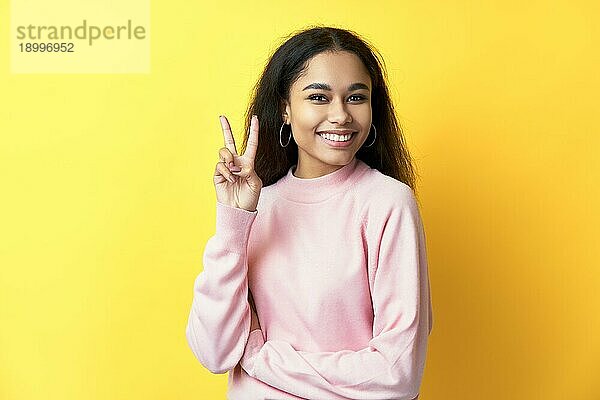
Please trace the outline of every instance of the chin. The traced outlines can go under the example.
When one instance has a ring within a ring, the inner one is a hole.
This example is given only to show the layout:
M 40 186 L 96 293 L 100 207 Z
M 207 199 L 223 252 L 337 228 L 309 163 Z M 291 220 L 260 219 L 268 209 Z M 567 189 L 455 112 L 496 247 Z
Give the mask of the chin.
M 321 158 L 323 162 L 333 166 L 342 166 L 346 165 L 351 162 L 355 155 L 355 153 L 347 153 L 343 154 L 340 154 L 336 156 L 325 157 Z

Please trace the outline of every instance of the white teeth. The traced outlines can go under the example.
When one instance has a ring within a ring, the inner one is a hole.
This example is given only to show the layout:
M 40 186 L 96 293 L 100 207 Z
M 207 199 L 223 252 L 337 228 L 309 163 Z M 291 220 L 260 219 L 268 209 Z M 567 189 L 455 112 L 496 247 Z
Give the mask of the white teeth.
M 342 135 L 333 134 L 327 133 L 323 133 L 319 135 L 323 137 L 326 139 L 334 141 L 347 141 L 351 138 L 352 134 Z

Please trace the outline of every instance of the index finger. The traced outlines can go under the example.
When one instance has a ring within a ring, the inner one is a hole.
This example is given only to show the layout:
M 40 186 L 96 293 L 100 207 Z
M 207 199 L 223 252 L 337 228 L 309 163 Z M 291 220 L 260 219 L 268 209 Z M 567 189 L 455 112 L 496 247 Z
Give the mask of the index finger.
M 250 127 L 250 131 L 247 143 L 247 147 L 244 153 L 244 156 L 248 156 L 250 159 L 254 160 L 256 153 L 258 145 L 259 122 L 257 116 L 253 114 L 251 121 Z
M 232 133 L 231 128 L 227 119 L 223 114 L 219 117 L 221 124 L 223 132 L 224 139 L 224 143 L 228 150 L 230 150 L 233 154 L 238 155 L 236 148 L 235 141 Z

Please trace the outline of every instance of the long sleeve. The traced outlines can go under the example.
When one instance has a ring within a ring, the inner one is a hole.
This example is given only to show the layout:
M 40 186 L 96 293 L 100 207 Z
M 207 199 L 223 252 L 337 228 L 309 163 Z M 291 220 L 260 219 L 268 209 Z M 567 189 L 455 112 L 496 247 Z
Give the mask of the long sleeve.
M 297 396 L 313 399 L 391 399 L 410 400 L 418 396 L 425 364 L 428 336 L 432 327 L 431 302 L 427 266 L 425 236 L 417 204 L 411 192 L 401 204 L 385 212 L 383 217 L 373 222 L 368 229 L 369 235 L 376 237 L 379 244 L 376 250 L 369 251 L 369 256 L 376 259 L 376 269 L 369 283 L 374 314 L 373 325 L 373 337 L 365 348 L 358 351 L 345 350 L 333 352 L 312 352 L 296 350 L 287 342 L 275 340 L 264 341 L 262 330 L 254 330 L 250 334 L 241 364 L 247 373 L 258 380 Z
M 251 212 L 233 207 L 217 202 L 216 217 L 216 233 L 207 242 L 203 257 L 203 270 L 195 279 L 192 305 L 186 329 L 186 339 L 192 351 L 201 364 L 214 373 L 224 373 L 233 368 L 240 360 L 249 334 L 251 317 L 248 299 L 247 266 L 247 245 L 251 227 L 258 211 Z

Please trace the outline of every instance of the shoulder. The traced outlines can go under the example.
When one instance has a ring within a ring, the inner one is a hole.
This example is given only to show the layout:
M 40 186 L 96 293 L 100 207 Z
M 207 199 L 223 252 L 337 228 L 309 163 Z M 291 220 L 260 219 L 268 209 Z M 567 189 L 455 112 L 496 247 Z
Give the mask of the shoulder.
M 361 226 L 369 242 L 378 243 L 383 241 L 396 240 L 402 235 L 408 237 L 412 234 L 423 230 L 423 224 L 418 204 L 414 192 L 409 185 L 383 174 L 378 171 L 375 178 L 375 182 L 371 189 L 372 195 L 365 199 L 360 214 Z
M 361 186 L 363 188 L 361 198 L 363 205 L 363 213 L 370 213 L 377 212 L 387 214 L 395 210 L 399 210 L 405 208 L 413 209 L 418 207 L 413 189 L 405 183 L 384 174 L 375 168 L 370 168 L 364 175 L 364 179 Z

